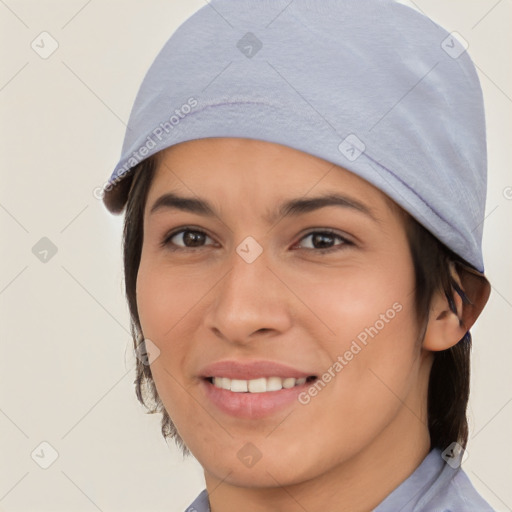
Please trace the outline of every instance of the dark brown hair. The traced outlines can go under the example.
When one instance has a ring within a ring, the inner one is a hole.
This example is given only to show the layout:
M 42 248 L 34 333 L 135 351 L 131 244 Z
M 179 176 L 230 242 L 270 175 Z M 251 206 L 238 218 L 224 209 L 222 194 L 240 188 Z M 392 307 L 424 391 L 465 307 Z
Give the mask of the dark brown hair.
M 469 331 L 458 343 L 449 349 L 435 353 L 429 380 L 428 395 L 428 426 L 432 448 L 436 447 L 443 450 L 456 441 L 465 448 L 468 436 L 468 425 L 466 415 L 470 386 L 470 364 L 471 336 Z M 450 262 L 468 265 L 450 250 L 406 212 L 393 202 L 389 201 L 403 216 L 415 273 L 415 302 L 419 325 L 426 323 L 433 294 L 440 290 L 444 291 L 451 308 L 456 313 L 453 298 L 456 291 L 461 292 L 450 273 Z M 124 250 L 125 290 L 131 317 L 131 329 L 135 351 L 144 350 L 144 340 L 138 314 L 136 298 L 136 283 L 142 248 L 144 211 L 148 193 L 156 169 L 156 158 L 148 158 L 137 166 L 124 180 L 123 186 L 129 189 L 126 207 L 123 244 Z M 137 358 L 136 377 L 134 382 L 137 397 L 150 413 L 162 413 L 161 432 L 165 439 L 173 439 L 186 456 L 189 452 L 177 431 L 157 392 L 149 365 Z

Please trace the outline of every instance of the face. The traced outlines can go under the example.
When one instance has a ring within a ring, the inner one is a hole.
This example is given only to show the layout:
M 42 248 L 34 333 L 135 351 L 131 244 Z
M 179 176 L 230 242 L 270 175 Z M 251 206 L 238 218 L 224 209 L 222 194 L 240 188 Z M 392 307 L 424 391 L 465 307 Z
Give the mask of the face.
M 428 376 L 417 340 L 419 333 L 414 307 L 414 273 L 403 221 L 388 198 L 371 184 L 340 167 L 288 147 L 256 140 L 212 138 L 192 141 L 173 146 L 162 153 L 147 198 L 144 219 L 144 239 L 137 281 L 137 303 L 143 335 L 159 349 L 151 369 L 159 396 L 186 445 L 203 466 L 207 475 L 241 486 L 254 487 L 304 482 L 346 464 L 370 448 L 374 454 L 400 443 L 419 422 L 413 411 L 422 412 Z

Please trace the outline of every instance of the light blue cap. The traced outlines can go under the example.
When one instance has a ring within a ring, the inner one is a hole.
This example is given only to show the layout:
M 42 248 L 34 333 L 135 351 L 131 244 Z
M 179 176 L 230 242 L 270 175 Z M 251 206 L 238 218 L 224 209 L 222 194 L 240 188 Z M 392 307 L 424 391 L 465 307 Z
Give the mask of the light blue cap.
M 367 180 L 393 199 L 453 251 L 480 272 L 484 271 L 481 245 L 486 195 L 487 156 L 484 105 L 479 80 L 463 39 L 447 31 L 416 10 L 391 0 L 212 0 L 181 25 L 164 46 L 146 74 L 135 101 L 126 132 L 121 157 L 104 190 L 104 201 L 110 211 L 117 213 L 124 209 L 127 187 L 117 186 L 133 173 L 127 172 L 151 155 L 180 142 L 210 137 L 237 137 L 257 139 L 289 146 L 339 165 Z

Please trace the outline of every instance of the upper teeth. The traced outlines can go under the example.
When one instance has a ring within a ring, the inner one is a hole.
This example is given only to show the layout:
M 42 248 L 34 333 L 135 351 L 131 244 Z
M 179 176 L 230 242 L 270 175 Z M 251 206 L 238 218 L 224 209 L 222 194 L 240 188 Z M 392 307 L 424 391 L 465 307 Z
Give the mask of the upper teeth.
M 261 378 L 250 380 L 231 379 L 223 377 L 214 377 L 213 382 L 214 386 L 234 392 L 241 392 L 260 393 L 270 391 L 277 391 L 284 388 L 287 389 L 291 388 L 297 385 L 301 385 L 306 382 L 306 378 L 283 378 L 277 377 Z

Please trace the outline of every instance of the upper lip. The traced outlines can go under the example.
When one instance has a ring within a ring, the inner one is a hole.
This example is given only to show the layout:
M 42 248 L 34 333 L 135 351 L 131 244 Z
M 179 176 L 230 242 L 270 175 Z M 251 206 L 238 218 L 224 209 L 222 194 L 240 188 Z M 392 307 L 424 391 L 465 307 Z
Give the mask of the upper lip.
M 314 376 L 311 372 L 305 372 L 287 365 L 275 362 L 263 360 L 247 361 L 225 360 L 209 364 L 200 371 L 201 378 L 222 377 L 233 379 L 248 380 L 266 377 L 299 378 Z

